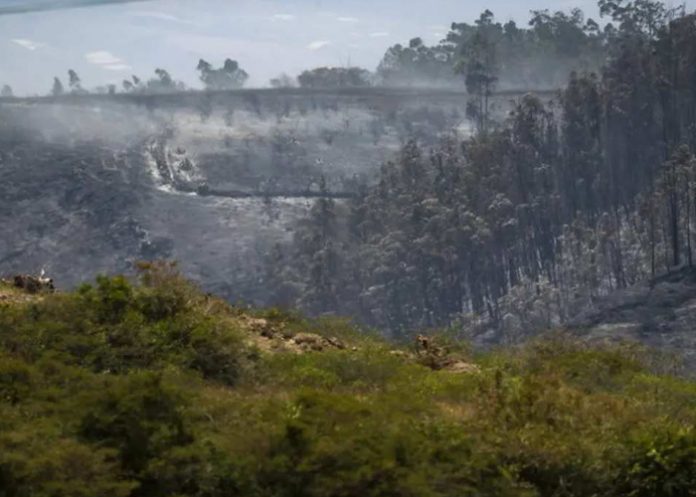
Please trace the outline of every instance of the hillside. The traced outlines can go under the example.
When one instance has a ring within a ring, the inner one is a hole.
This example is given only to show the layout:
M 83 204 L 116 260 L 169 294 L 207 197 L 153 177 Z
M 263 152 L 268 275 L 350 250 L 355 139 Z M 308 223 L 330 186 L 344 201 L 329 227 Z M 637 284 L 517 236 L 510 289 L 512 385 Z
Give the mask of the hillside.
M 696 324 L 696 269 L 686 267 L 650 281 L 644 282 L 597 299 L 568 323 L 569 328 L 592 341 L 615 341 L 628 340 L 637 341 L 673 354 L 681 359 L 688 370 L 692 371 L 696 370 L 696 335 L 694 331 Z
M 140 282 L 104 277 L 71 293 L 27 292 L 6 281 L 0 284 L 0 496 L 96 496 L 460 496 L 465 495 L 693 496 L 696 488 L 696 384 L 656 371 L 652 354 L 633 345 L 586 346 L 559 335 L 535 342 L 521 349 L 475 354 L 442 333 L 407 347 L 390 344 L 337 319 L 307 320 L 289 312 L 236 308 L 198 290 L 167 264 L 141 265 Z
M 124 272 L 138 259 L 175 258 L 189 276 L 203 283 L 208 290 L 228 299 L 263 303 L 269 289 L 264 283 L 265 257 L 277 243 L 290 241 L 297 222 L 305 217 L 319 191 L 323 179 L 330 194 L 342 197 L 351 196 L 365 182 L 371 182 L 379 169 L 412 135 L 433 143 L 442 132 L 458 126 L 467 134 L 470 126 L 464 117 L 465 100 L 460 95 L 393 92 L 393 96 L 375 90 L 372 94 L 287 92 L 199 93 L 110 97 L 91 96 L 33 100 L 0 100 L 0 196 L 0 230 L 14 235 L 0 238 L 0 274 L 15 271 L 34 272 L 44 267 L 64 285 L 74 286 L 87 281 L 93 272 Z

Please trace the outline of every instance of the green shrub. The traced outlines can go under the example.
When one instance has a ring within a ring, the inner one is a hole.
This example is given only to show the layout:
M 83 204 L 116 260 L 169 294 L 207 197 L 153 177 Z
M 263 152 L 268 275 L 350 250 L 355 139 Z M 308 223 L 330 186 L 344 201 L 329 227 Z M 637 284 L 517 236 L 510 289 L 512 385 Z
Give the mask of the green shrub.
M 675 426 L 665 419 L 664 425 L 644 432 L 628 443 L 628 455 L 621 468 L 617 481 L 616 495 L 631 497 L 691 497 L 696 496 L 696 431 L 691 427 Z
M 69 437 L 61 436 L 57 427 L 43 420 L 36 420 L 23 421 L 15 425 L 12 430 L 0 431 L 0 496 L 5 497 L 26 496 L 49 497 L 90 497 L 97 495 L 108 497 L 128 497 L 139 484 L 122 476 L 115 452 L 110 449 L 90 445 Z
M 432 370 L 417 363 L 418 358 L 334 318 L 308 321 L 298 315 L 275 311 L 259 312 L 277 331 L 315 333 L 344 340 L 348 347 L 299 354 L 260 352 L 246 342 L 254 339 L 245 328 L 248 313 L 206 296 L 180 277 L 171 264 L 145 265 L 139 282 L 103 277 L 76 292 L 49 295 L 0 308 L 0 497 L 57 497 L 102 495 L 109 497 L 354 497 L 569 496 L 578 497 L 694 497 L 696 457 L 696 383 L 654 372 L 648 352 L 629 346 L 593 347 L 555 335 L 518 348 L 480 354 L 475 359 L 480 370 L 471 374 Z M 449 336 L 434 339 L 450 356 L 471 362 L 472 352 Z
M 79 422 L 78 434 L 85 440 L 116 450 L 118 454 L 123 468 L 131 475 L 138 476 L 145 470 L 149 461 L 173 447 L 184 446 L 192 442 L 192 434 L 186 420 L 184 410 L 186 403 L 182 392 L 164 383 L 159 375 L 151 373 L 132 373 L 122 377 L 106 377 L 91 390 L 86 391 L 80 400 L 80 409 L 84 414 Z
M 91 310 L 93 314 L 93 320 L 98 323 L 113 324 L 120 322 L 123 318 L 126 312 L 133 304 L 133 288 L 123 276 L 110 277 L 102 276 L 98 276 L 96 280 L 96 286 L 84 285 L 79 289 L 79 293 L 82 298 L 85 308 Z
M 13 358 L 0 350 L 0 402 L 8 403 L 14 405 L 29 396 L 32 390 L 34 372 L 32 368 L 23 361 Z

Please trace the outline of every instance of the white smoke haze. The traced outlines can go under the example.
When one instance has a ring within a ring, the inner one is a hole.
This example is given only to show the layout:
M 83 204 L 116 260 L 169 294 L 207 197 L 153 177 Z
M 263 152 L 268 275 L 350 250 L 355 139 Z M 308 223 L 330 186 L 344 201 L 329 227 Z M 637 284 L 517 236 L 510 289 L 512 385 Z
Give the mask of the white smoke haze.
M 202 94 L 120 97 L 88 97 L 0 103 L 0 146 L 5 180 L 0 188 L 5 207 L 0 213 L 0 231 L 17 235 L 0 241 L 0 273 L 45 268 L 65 288 L 92 278 L 95 272 L 129 272 L 135 259 L 172 258 L 179 260 L 185 273 L 226 298 L 263 303 L 265 289 L 259 283 L 263 270 L 263 256 L 277 243 L 291 240 L 294 225 L 315 201 L 304 194 L 318 191 L 322 176 L 331 192 L 349 195 L 358 184 L 372 183 L 382 163 L 391 160 L 412 133 L 433 144 L 441 133 L 469 132 L 462 126 L 463 101 L 455 115 L 451 100 L 406 99 L 395 106 L 376 97 L 294 95 L 280 91 L 274 94 L 220 95 L 214 98 Z M 107 51 L 89 52 L 92 61 L 108 67 L 118 57 Z M 39 232 L 22 230 L 27 223 Z
M 407 21 L 377 5 L 368 13 L 367 1 L 344 2 L 339 12 L 319 11 L 300 1 L 288 9 L 288 3 L 240 1 L 234 11 L 228 3 L 206 0 L 197 3 L 154 1 L 138 6 L 67 10 L 0 17 L 0 30 L 8 42 L 0 44 L 0 72 L 21 96 L 33 92 L 48 94 L 54 75 L 62 78 L 67 95 L 40 99 L 3 99 L 0 103 L 0 156 L 3 168 L 0 198 L 7 199 L 0 213 L 0 232 L 17 234 L 0 242 L 0 273 L 45 265 L 67 287 L 101 272 L 127 271 L 137 258 L 172 258 L 180 261 L 185 272 L 224 297 L 262 303 L 263 258 L 276 243 L 290 240 L 296 224 L 314 201 L 323 182 L 342 209 L 346 200 L 374 182 L 381 166 L 393 158 L 411 138 L 428 149 L 445 137 L 466 138 L 472 133 L 463 78 L 447 67 L 447 78 L 429 78 L 427 74 L 408 74 L 394 81 L 405 88 L 316 91 L 304 89 L 253 90 L 283 72 L 295 76 L 305 69 L 357 65 L 374 70 L 389 46 L 421 35 L 430 46 L 446 35 L 448 21 L 477 17 L 480 5 L 464 16 L 460 4 L 442 0 L 443 10 L 415 5 Z M 201 92 L 195 67 L 201 57 L 219 68 L 228 56 L 250 73 L 249 89 L 238 92 Z M 531 91 L 566 77 L 573 64 L 544 55 L 532 72 L 539 81 L 530 81 L 527 74 L 504 74 L 497 87 L 514 89 L 531 82 Z M 155 68 L 166 68 L 174 79 L 184 81 L 190 90 L 161 95 L 120 91 L 122 80 L 136 73 L 146 85 Z M 79 73 L 84 89 L 111 83 L 119 87 L 119 95 L 73 95 L 65 74 L 69 68 Z M 491 113 L 497 119 L 506 115 L 516 94 L 492 98 Z M 203 3 L 217 8 L 199 9 Z
M 291 3 L 279 0 L 256 1 L 252 0 L 202 0 L 195 2 L 153 0 L 144 2 L 108 3 L 100 7 L 51 10 L 0 16 L 0 84 L 10 84 L 18 95 L 44 94 L 49 89 L 54 76 L 64 74 L 68 67 L 77 71 L 87 88 L 121 82 L 125 70 L 147 79 L 157 67 L 163 68 L 190 87 L 201 87 L 195 68 L 199 58 L 214 59 L 220 63 L 227 57 L 238 60 L 250 76 L 247 86 L 266 87 L 270 79 L 283 72 L 294 76 L 310 67 L 355 65 L 374 70 L 388 47 L 396 43 L 406 44 L 415 36 L 424 37 L 429 44 L 440 40 L 453 21 L 472 23 L 487 7 L 493 11 L 502 23 L 514 18 L 521 27 L 528 21 L 530 10 L 550 7 L 544 0 L 535 0 L 511 4 L 502 0 L 461 2 L 457 0 L 436 0 L 432 2 L 408 3 L 408 15 L 397 15 L 404 10 L 404 1 L 390 0 L 371 2 L 364 0 L 347 0 L 338 7 L 330 2 L 317 3 L 301 0 Z M 89 62 L 82 56 L 86 51 L 104 50 L 124 61 L 107 68 Z M 554 4 L 551 9 L 580 6 L 590 16 L 597 17 L 594 0 L 582 0 L 569 6 Z M 308 45 L 321 41 L 332 42 L 308 51 Z M 14 6 L 32 3 L 16 1 Z M 359 44 L 352 33 L 360 35 Z

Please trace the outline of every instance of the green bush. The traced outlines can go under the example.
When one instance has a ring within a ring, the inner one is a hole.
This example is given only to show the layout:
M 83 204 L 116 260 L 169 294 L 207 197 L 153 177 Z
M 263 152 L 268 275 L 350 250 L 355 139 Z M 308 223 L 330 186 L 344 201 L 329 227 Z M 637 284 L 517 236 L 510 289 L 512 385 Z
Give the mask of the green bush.
M 133 285 L 123 277 L 98 277 L 95 285 L 84 285 L 74 294 L 53 296 L 24 307 L 9 310 L 0 315 L 0 341 L 4 346 L 29 359 L 36 359 L 49 351 L 55 355 L 60 355 L 63 362 L 84 366 L 99 372 L 123 373 L 140 368 L 159 368 L 173 365 L 198 371 L 205 377 L 232 384 L 238 379 L 244 358 L 248 355 L 240 333 L 229 320 L 207 313 L 204 304 L 205 298 L 183 279 L 171 272 L 171 268 L 167 266 L 165 275 L 160 275 L 158 267 L 148 269 L 142 278 L 145 283 L 139 286 Z
M 336 319 L 306 320 L 299 315 L 274 311 L 249 312 L 210 298 L 182 279 L 171 264 L 144 265 L 140 281 L 103 277 L 75 292 L 41 296 L 0 308 L 0 497 L 57 497 L 102 495 L 109 497 L 248 497 L 459 496 L 694 497 L 696 457 L 696 382 L 656 373 L 649 352 L 635 347 L 591 347 L 556 334 L 523 347 L 480 354 L 475 359 L 481 371 L 465 374 L 433 370 L 418 363 L 418 357 Z M 249 318 L 262 317 L 282 333 L 309 332 L 344 340 L 346 348 L 299 354 L 261 351 L 250 344 Z M 472 362 L 472 351 L 448 335 L 433 339 L 452 357 Z
M 619 473 L 615 495 L 631 497 L 691 497 L 696 496 L 696 433 L 692 427 L 675 426 L 665 419 L 664 425 L 640 434 L 635 440 L 629 441 L 628 454 Z
M 136 481 L 130 480 L 121 473 L 116 454 L 113 450 L 85 443 L 73 437 L 61 435 L 59 427 L 45 419 L 32 419 L 17 422 L 12 428 L 0 431 L 0 496 L 6 497 L 25 496 L 52 497 L 90 497 L 97 495 L 108 497 L 129 497 L 138 485 Z
M 34 372 L 32 368 L 26 363 L 0 351 L 0 402 L 6 403 L 14 405 L 29 396 L 33 387 L 32 383 Z

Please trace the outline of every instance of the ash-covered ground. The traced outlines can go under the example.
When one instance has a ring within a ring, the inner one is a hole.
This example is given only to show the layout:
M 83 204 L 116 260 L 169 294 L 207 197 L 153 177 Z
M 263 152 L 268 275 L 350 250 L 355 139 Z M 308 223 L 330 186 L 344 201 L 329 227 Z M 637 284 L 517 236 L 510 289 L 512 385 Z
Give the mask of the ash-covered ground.
M 0 275 L 22 272 L 35 273 L 44 268 L 62 288 L 68 288 L 92 278 L 95 273 L 130 272 L 136 259 L 177 259 L 186 275 L 200 282 L 205 288 L 234 300 L 264 303 L 263 259 L 274 244 L 292 236 L 294 223 L 304 215 L 318 194 L 347 198 L 363 184 L 371 182 L 382 163 L 390 159 L 409 138 L 428 144 L 446 133 L 468 133 L 464 99 L 388 101 L 331 95 L 307 98 L 298 95 L 229 99 L 219 95 L 215 99 L 186 97 L 180 106 L 170 98 L 163 104 L 156 99 L 137 102 L 119 99 L 22 101 L 0 103 Z

